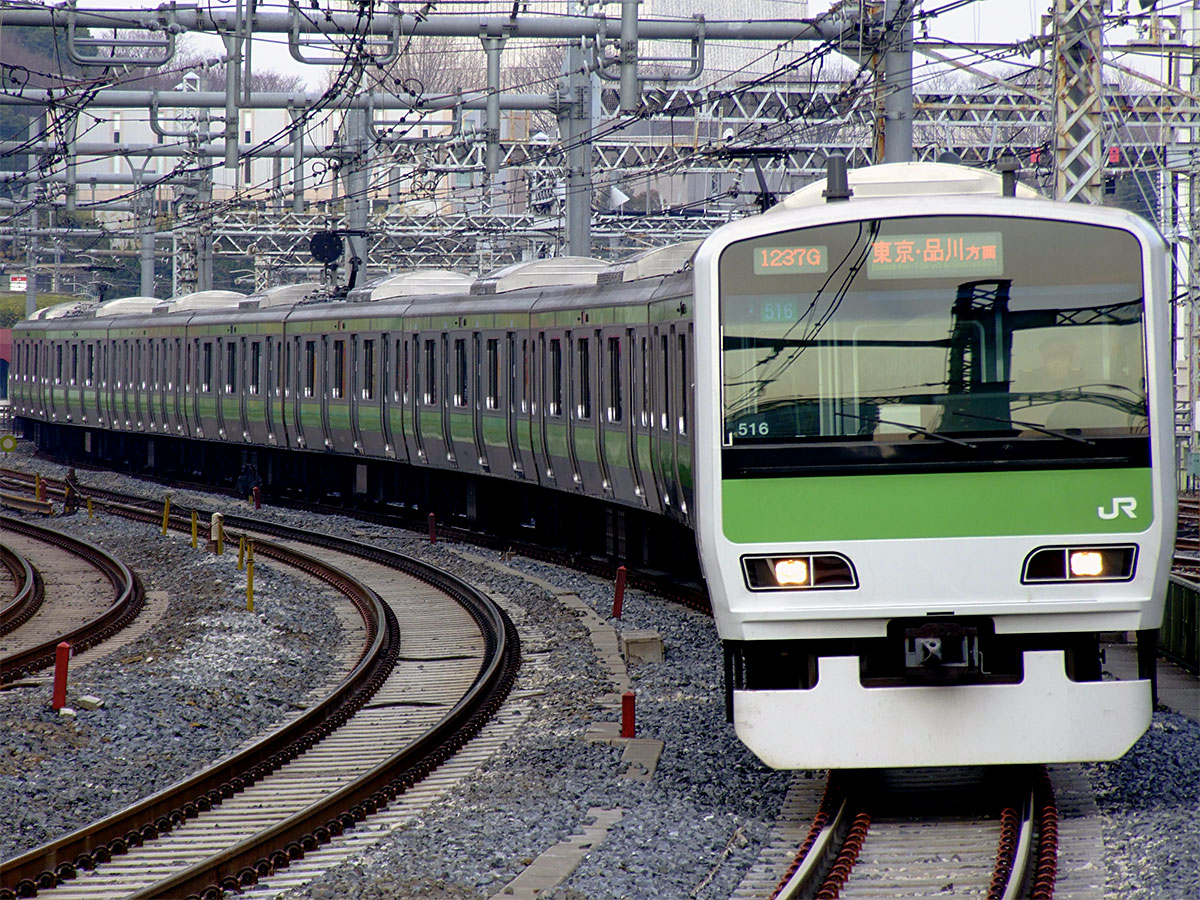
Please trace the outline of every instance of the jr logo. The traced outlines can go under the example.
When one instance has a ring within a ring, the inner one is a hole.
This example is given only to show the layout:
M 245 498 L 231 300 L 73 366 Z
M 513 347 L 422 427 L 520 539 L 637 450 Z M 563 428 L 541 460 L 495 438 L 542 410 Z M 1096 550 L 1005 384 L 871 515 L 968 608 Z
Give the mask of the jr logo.
M 1115 519 L 1122 513 L 1132 519 L 1137 517 L 1135 513 L 1137 502 L 1135 498 L 1129 497 L 1114 497 L 1111 502 L 1112 506 L 1110 510 L 1106 510 L 1102 507 L 1097 507 L 1097 513 L 1100 518 L 1106 520 L 1111 520 Z

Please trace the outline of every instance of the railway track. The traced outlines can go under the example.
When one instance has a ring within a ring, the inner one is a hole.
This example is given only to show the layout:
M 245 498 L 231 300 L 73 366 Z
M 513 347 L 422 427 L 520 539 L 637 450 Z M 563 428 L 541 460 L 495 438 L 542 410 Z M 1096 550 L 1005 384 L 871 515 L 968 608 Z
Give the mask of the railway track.
M 55 897 L 212 897 L 256 883 L 330 840 L 421 781 L 468 741 L 502 702 L 514 679 L 520 653 L 513 624 L 485 597 L 449 575 L 404 556 L 348 541 L 274 526 L 267 541 L 261 529 L 251 533 L 257 554 L 297 566 L 352 596 L 368 621 L 368 640 L 357 668 L 326 701 L 233 757 L 119 813 L 6 863 L 1 899 L 53 888 Z M 162 512 L 109 496 L 103 501 L 113 513 L 158 521 Z M 176 516 L 173 525 L 190 527 L 190 516 Z M 361 577 L 346 576 L 349 567 Z
M 6 544 L 14 554 L 25 581 L 16 597 L 0 614 L 4 629 L 0 644 L 0 683 L 7 684 L 53 664 L 57 644 L 65 640 L 76 653 L 104 641 L 129 624 L 143 606 L 144 594 L 140 580 L 123 563 L 91 544 L 15 518 L 0 516 L 0 526 Z
M 951 893 L 999 900 L 1027 897 L 1044 900 L 1053 896 L 1057 853 L 1057 814 L 1048 777 L 1042 768 L 1035 775 L 1025 770 L 1006 773 L 1004 782 L 994 783 L 990 777 L 974 771 L 948 774 L 942 770 L 832 772 L 814 820 L 788 871 L 770 895 L 773 900 L 827 899 L 872 900 L 882 897 L 938 897 Z

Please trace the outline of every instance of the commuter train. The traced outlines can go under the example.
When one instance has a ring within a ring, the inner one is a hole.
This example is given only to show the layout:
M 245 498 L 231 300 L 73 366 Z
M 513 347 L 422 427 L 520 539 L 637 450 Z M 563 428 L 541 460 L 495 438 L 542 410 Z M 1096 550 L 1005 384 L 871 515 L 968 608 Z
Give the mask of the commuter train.
M 724 650 L 727 707 L 740 739 L 768 765 L 783 768 L 919 766 L 1088 760 L 1120 757 L 1149 725 L 1153 639 L 1161 618 L 1176 513 L 1168 262 L 1164 241 L 1145 221 L 1117 210 L 1051 202 L 985 171 L 941 164 L 894 164 L 832 174 L 763 214 L 725 225 L 701 243 L 660 248 L 619 264 L 568 258 L 522 263 L 479 278 L 429 271 L 402 272 L 329 300 L 314 285 L 280 289 L 248 299 L 201 295 L 165 302 L 135 298 L 19 324 L 12 399 L 28 435 L 65 455 L 169 473 L 261 478 L 265 493 L 309 489 L 459 517 L 485 528 L 579 542 L 580 551 L 651 564 L 697 547 Z M 1106 632 L 1136 632 L 1144 677 L 1123 683 L 1102 680 L 1099 639 Z

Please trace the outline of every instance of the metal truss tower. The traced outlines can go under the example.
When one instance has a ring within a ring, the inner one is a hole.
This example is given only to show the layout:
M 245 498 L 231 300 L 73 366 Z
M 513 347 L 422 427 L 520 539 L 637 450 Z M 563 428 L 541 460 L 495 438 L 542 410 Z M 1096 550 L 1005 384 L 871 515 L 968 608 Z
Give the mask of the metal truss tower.
M 1056 0 L 1054 15 L 1054 111 L 1056 180 L 1054 193 L 1058 199 L 1100 203 L 1103 187 L 1104 149 L 1102 140 L 1103 112 L 1102 45 L 1101 13 L 1104 0 Z

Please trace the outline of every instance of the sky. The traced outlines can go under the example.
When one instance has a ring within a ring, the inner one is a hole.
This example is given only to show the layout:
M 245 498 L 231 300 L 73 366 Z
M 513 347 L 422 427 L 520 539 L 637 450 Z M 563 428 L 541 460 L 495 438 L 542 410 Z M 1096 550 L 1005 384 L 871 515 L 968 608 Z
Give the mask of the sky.
M 1013 43 L 1041 33 L 1041 16 L 1050 9 L 1053 0 L 976 0 L 939 15 L 928 23 L 928 37 L 966 43 Z M 323 90 L 325 74 L 322 67 L 302 64 L 292 59 L 287 48 L 286 35 L 274 34 L 255 39 L 253 57 L 256 65 L 303 77 L 309 90 Z M 79 8 L 105 8 L 156 7 L 159 0 L 129 0 L 124 4 L 117 0 L 78 0 Z M 1157 61 L 1145 56 L 1123 59 L 1141 70 L 1161 77 Z M 221 46 L 216 36 L 195 36 L 191 39 L 202 43 L 214 57 L 221 53 Z M 719 0 L 695 0 L 696 11 L 705 13 L 710 19 L 721 18 L 714 10 Z M 959 0 L 923 0 L 920 7 L 925 13 L 956 4 Z M 815 16 L 827 11 L 831 4 L 830 0 L 809 0 L 809 16 Z M 277 11 L 285 8 L 283 0 L 260 0 L 260 10 Z M 1127 40 L 1133 36 L 1132 28 L 1110 34 L 1110 39 Z M 781 15 L 793 14 L 796 6 L 791 3 L 779 3 Z M 198 0 L 227 9 L 230 0 Z M 1160 6 L 1178 7 L 1178 0 L 1160 0 Z M 722 5 L 737 10 L 737 0 L 723 0 Z M 614 0 L 609 0 L 608 10 L 616 14 L 619 8 Z M 671 8 L 678 8 L 680 0 L 674 0 Z M 1129 4 L 1136 8 L 1136 0 L 1129 0 Z M 917 38 L 923 37 L 918 27 Z
M 1050 7 L 1050 0 L 977 0 L 967 6 L 942 15 L 930 27 L 930 35 L 965 42 L 1007 42 L 1018 41 L 1038 32 L 1041 13 Z M 277 34 L 256 39 L 253 54 L 257 64 L 285 73 L 301 75 L 313 90 L 323 87 L 322 68 L 296 62 L 289 54 L 285 35 Z M 127 5 L 115 0 L 79 0 L 79 8 L 119 8 L 156 7 L 159 0 L 128 0 Z M 696 11 L 704 13 L 709 19 L 722 18 L 721 14 L 714 12 L 715 0 L 695 0 Z M 829 0 L 809 0 L 809 16 L 824 13 L 830 6 Z M 196 37 L 192 40 L 201 40 L 215 57 L 222 51 L 217 37 Z M 954 0 L 924 0 L 924 8 L 928 10 L 946 5 Z M 268 0 L 259 7 L 274 11 L 282 8 L 281 0 Z M 787 15 L 795 8 L 790 4 L 780 4 L 782 15 Z M 614 15 L 618 13 L 619 6 L 614 2 L 609 5 Z M 228 7 L 225 3 L 213 2 L 214 6 Z M 736 10 L 737 2 L 725 4 Z

